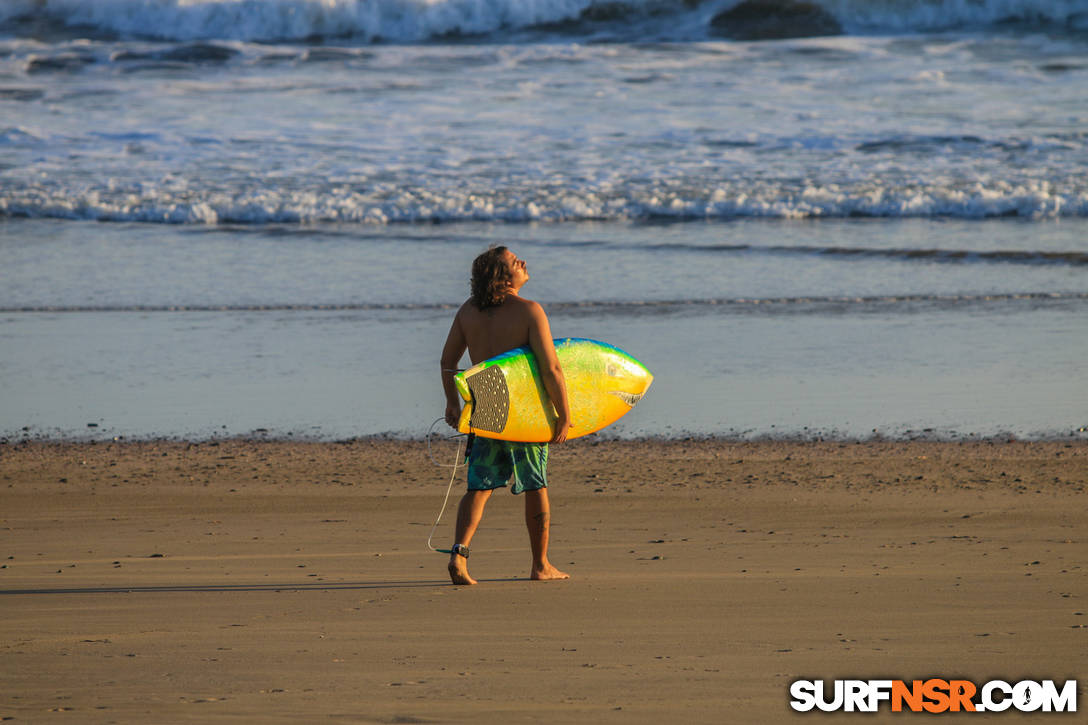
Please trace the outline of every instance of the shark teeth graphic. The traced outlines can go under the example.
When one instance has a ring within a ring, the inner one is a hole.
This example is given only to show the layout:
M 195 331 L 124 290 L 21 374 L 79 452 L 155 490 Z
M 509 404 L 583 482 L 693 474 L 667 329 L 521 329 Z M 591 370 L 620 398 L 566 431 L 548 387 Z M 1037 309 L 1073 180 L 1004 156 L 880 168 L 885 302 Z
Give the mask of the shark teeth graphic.
M 640 401 L 644 394 L 633 394 L 620 391 L 609 391 L 609 393 L 618 397 L 631 407 L 633 407 Z

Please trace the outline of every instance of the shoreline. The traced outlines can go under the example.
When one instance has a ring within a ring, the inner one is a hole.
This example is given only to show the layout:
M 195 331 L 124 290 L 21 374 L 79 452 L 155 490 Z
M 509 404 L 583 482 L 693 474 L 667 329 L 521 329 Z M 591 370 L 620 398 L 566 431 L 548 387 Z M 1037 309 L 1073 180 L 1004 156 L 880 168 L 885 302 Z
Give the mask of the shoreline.
M 900 434 L 875 433 L 865 436 L 854 436 L 827 432 L 738 435 L 718 433 L 683 433 L 652 435 L 616 436 L 595 434 L 567 441 L 566 445 L 706 443 L 711 444 L 751 444 L 755 445 L 840 443 L 849 444 L 899 444 L 922 443 L 945 444 L 980 443 L 993 444 L 1008 443 L 1041 444 L 1061 443 L 1088 444 L 1088 426 L 1063 433 L 1052 432 L 1029 435 L 1010 433 L 956 433 L 907 430 Z M 90 446 L 112 444 L 127 445 L 174 444 L 201 445 L 231 443 L 267 444 L 340 445 L 382 443 L 426 444 L 429 437 L 434 441 L 447 440 L 465 435 L 443 430 L 443 435 L 418 435 L 410 433 L 389 432 L 343 437 L 327 437 L 303 434 L 259 432 L 200 435 L 119 435 L 108 437 L 96 437 L 92 434 L 35 435 L 30 432 L 0 436 L 0 446 L 53 445 Z

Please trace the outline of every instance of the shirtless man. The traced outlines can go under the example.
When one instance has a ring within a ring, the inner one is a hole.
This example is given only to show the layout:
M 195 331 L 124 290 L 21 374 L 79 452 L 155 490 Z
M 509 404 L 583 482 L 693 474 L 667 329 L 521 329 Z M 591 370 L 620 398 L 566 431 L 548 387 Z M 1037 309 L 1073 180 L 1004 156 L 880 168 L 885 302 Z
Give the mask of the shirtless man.
M 471 297 L 458 309 L 441 356 L 441 376 L 446 399 L 445 421 L 456 429 L 462 406 L 454 381 L 457 366 L 466 348 L 473 364 L 520 346 L 529 345 L 537 360 L 541 377 L 557 416 L 552 443 L 562 443 L 566 438 L 571 424 L 565 381 L 555 350 L 547 317 L 539 304 L 519 296 L 520 289 L 529 279 L 525 263 L 505 247 L 494 247 L 477 257 L 472 266 Z M 467 570 L 468 546 L 481 520 L 486 502 L 495 489 L 506 485 L 512 475 L 514 479 L 513 494 L 525 493 L 525 515 L 533 558 L 530 577 L 535 580 L 566 579 L 570 576 L 551 565 L 547 557 L 549 539 L 550 509 L 546 488 L 547 444 L 513 443 L 480 437 L 475 439 L 469 456 L 468 489 L 459 506 L 455 540 L 448 567 L 453 584 L 477 584 Z

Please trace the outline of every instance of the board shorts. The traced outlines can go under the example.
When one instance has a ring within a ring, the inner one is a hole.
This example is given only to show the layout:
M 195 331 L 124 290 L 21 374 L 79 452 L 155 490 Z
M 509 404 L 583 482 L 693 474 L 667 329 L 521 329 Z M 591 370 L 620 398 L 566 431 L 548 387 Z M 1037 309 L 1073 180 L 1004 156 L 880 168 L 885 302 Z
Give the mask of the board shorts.
M 546 474 L 548 455 L 548 443 L 520 443 L 480 437 L 476 437 L 469 452 L 467 482 L 468 490 L 490 490 L 506 486 L 508 481 L 513 477 L 511 493 L 516 495 L 528 491 L 539 490 L 547 487 Z

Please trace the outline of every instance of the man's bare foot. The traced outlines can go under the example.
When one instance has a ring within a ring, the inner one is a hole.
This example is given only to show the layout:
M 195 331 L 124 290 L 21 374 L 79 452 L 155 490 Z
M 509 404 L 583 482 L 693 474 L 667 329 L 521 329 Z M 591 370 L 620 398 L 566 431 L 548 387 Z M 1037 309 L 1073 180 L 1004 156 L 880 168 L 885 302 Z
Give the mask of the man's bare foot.
M 534 565 L 531 572 L 531 580 L 542 581 L 562 580 L 570 578 L 569 574 L 561 571 L 556 568 L 549 563 L 545 563 L 542 567 Z
M 460 556 L 454 555 L 451 559 L 448 565 L 448 570 L 452 583 L 456 585 L 476 585 L 478 581 L 471 577 L 467 570 L 467 565 L 464 558 Z

